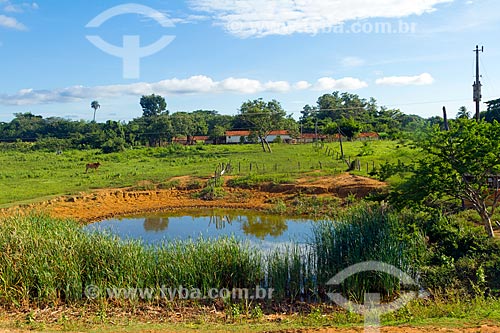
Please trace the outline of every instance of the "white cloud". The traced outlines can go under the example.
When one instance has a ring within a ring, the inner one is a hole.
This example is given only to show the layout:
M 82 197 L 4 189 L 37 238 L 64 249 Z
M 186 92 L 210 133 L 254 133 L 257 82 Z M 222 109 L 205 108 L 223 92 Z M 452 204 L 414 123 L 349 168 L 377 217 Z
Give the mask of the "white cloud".
M 317 83 L 313 86 L 313 90 L 320 91 L 348 90 L 356 90 L 364 88 L 368 86 L 366 82 L 356 78 L 348 77 L 340 79 L 336 79 L 329 77 L 325 77 L 318 79 Z
M 8 4 L 4 7 L 4 11 L 6 12 L 13 13 L 17 13 L 22 12 L 22 9 L 18 6 L 12 4 Z
M 237 92 L 247 94 L 253 94 L 262 91 L 262 85 L 259 81 L 245 78 L 231 78 L 226 79 L 218 84 L 220 90 L 230 92 Z
M 313 85 L 306 81 L 299 81 L 294 84 L 294 88 L 297 90 L 306 90 L 308 89 Z
M 364 0 L 282 0 L 278 1 L 262 0 L 189 0 L 190 6 L 197 11 L 209 13 L 214 17 L 216 25 L 223 26 L 226 31 L 241 38 L 254 37 L 261 37 L 269 35 L 289 35 L 295 33 L 307 33 L 314 34 L 352 20 L 375 18 L 400 18 L 427 13 L 435 11 L 438 4 L 453 2 L 453 0 L 374 0 L 370 1 Z
M 24 2 L 19 4 L 15 4 L 11 2 L 6 0 L 7 1 L 0 1 L 0 3 L 4 3 L 5 4 L 3 9 L 5 12 L 14 13 L 22 13 L 26 10 L 35 10 L 39 9 L 39 5 L 35 2 L 29 3 L 31 2 Z
M 27 27 L 23 24 L 16 20 L 15 18 L 3 15 L 0 15 L 0 27 L 8 28 L 22 31 L 27 30 Z
M 341 65 L 344 67 L 359 67 L 364 65 L 365 64 L 365 60 L 361 58 L 357 57 L 346 57 L 341 60 Z
M 45 90 L 23 89 L 14 94 L 0 94 L 0 104 L 7 105 L 28 105 L 78 102 L 84 100 L 96 98 L 115 98 L 123 96 L 138 96 L 151 94 L 170 95 L 195 94 L 219 94 L 223 93 L 252 94 L 271 92 L 276 93 L 286 93 L 292 90 L 304 90 L 308 89 L 317 90 L 353 90 L 367 87 L 366 83 L 358 79 L 352 78 L 335 79 L 331 78 L 321 78 L 314 86 L 306 81 L 299 81 L 292 86 L 288 81 L 269 81 L 264 83 L 258 80 L 246 78 L 228 78 L 218 82 L 207 76 L 198 75 L 183 79 L 175 78 L 152 83 L 144 82 L 129 84 L 88 87 L 82 86 L 75 86 L 52 90 Z
M 170 20 L 175 24 L 190 24 L 197 23 L 201 21 L 206 21 L 210 19 L 210 17 L 203 15 L 188 15 L 184 17 L 170 17 Z
M 267 91 L 284 93 L 290 91 L 291 87 L 290 83 L 289 83 L 285 81 L 271 81 L 264 84 L 264 89 Z
M 427 73 L 423 73 L 423 74 L 415 76 L 398 76 L 386 77 L 375 80 L 377 85 L 399 86 L 418 85 L 429 85 L 433 84 L 434 80 L 431 74 Z

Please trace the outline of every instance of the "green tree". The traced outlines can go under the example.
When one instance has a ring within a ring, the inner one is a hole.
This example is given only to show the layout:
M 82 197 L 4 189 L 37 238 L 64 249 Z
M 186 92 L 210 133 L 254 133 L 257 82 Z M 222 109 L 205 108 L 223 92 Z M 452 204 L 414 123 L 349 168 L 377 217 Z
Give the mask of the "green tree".
M 218 125 L 215 125 L 213 129 L 209 132 L 209 136 L 211 140 L 212 139 L 215 144 L 218 144 L 220 140 L 220 138 L 225 137 L 226 128 L 222 126 Z
M 345 136 L 351 141 L 354 137 L 358 135 L 361 129 L 361 124 L 356 121 L 352 118 L 348 119 L 344 118 L 340 120 L 339 125 L 341 133 Z
M 456 116 L 457 119 L 462 118 L 469 119 L 471 115 L 470 113 L 465 106 L 461 106 Z
M 101 108 L 100 107 L 99 101 L 95 100 L 91 102 L 91 107 L 94 111 L 93 118 L 93 122 L 95 122 L 95 117 L 97 109 Z
M 493 100 L 486 102 L 486 103 L 488 107 L 486 112 L 482 113 L 485 120 L 491 122 L 495 120 L 500 122 L 500 99 L 495 99 L 497 100 Z
M 240 109 L 240 115 L 247 123 L 250 127 L 250 130 L 256 135 L 257 135 L 261 143 L 263 151 L 266 152 L 272 153 L 272 150 L 267 140 L 269 133 L 274 130 L 279 130 L 283 124 L 286 113 L 281 106 L 279 102 L 273 99 L 272 101 L 266 102 L 261 98 L 243 103 Z
M 489 123 L 484 121 L 478 122 L 468 119 L 459 119 L 450 123 L 450 131 L 442 131 L 438 126 L 434 126 L 431 134 L 418 145 L 426 153 L 424 158 L 420 159 L 415 168 L 414 174 L 393 193 L 395 198 L 419 202 L 429 202 L 442 197 L 454 198 L 470 202 L 480 216 L 489 237 L 494 237 L 491 218 L 497 207 L 500 196 L 500 128 L 499 122 Z
M 164 98 L 158 95 L 153 94 L 146 96 L 142 96 L 140 100 L 140 104 L 143 110 L 143 117 L 153 117 L 157 116 L 161 114 L 166 110 L 167 104 Z

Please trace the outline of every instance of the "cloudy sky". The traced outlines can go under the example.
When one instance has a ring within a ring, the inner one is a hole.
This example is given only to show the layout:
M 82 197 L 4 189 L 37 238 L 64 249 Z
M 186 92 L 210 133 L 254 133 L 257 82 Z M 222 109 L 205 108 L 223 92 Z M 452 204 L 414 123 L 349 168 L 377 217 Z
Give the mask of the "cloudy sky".
M 253 98 L 276 99 L 297 118 L 305 104 L 314 104 L 320 95 L 338 90 L 354 93 L 366 98 L 373 97 L 382 105 L 426 117 L 440 115 L 442 106 L 447 106 L 453 116 L 462 104 L 473 110 L 472 85 L 474 78 L 474 48 L 477 44 L 485 46 L 481 64 L 484 101 L 500 97 L 500 46 L 498 42 L 500 31 L 500 2 L 493 0 L 205 0 L 123 2 L 119 1 L 75 0 L 68 1 L 50 0 L 29 1 L 0 0 L 0 121 L 9 121 L 15 112 L 31 112 L 39 115 L 91 120 L 90 101 L 97 100 L 102 104 L 96 120 L 129 120 L 141 115 L 139 100 L 141 95 L 155 93 L 166 97 L 169 111 L 217 110 L 222 114 L 235 114 L 242 102 Z

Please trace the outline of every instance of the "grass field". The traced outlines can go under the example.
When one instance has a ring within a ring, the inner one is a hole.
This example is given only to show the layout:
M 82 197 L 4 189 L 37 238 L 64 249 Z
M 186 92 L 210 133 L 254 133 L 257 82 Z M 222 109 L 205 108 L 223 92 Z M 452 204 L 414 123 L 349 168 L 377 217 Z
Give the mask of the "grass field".
M 259 145 L 221 145 L 171 146 L 159 148 L 138 148 L 119 153 L 104 154 L 96 150 L 79 151 L 75 150 L 65 151 L 59 155 L 54 152 L 30 151 L 21 152 L 0 148 L 0 189 L 0 208 L 15 203 L 27 202 L 48 196 L 69 194 L 99 188 L 136 186 L 139 182 L 146 180 L 156 183 L 162 183 L 173 177 L 182 176 L 206 177 L 212 175 L 219 163 L 231 163 L 234 175 L 264 174 L 271 177 L 284 177 L 291 180 L 305 172 L 322 169 L 325 174 L 335 174 L 347 170 L 347 163 L 336 158 L 340 151 L 338 142 L 319 145 L 312 144 L 300 145 L 274 144 L 272 154 L 262 152 Z M 406 145 L 392 141 L 375 141 L 366 143 L 360 142 L 345 142 L 344 149 L 346 159 L 351 160 L 358 158 L 361 163 L 361 171 L 354 172 L 363 175 L 386 162 L 409 161 L 416 156 L 416 151 Z M 85 174 L 85 164 L 99 161 L 102 165 L 97 172 L 90 170 Z

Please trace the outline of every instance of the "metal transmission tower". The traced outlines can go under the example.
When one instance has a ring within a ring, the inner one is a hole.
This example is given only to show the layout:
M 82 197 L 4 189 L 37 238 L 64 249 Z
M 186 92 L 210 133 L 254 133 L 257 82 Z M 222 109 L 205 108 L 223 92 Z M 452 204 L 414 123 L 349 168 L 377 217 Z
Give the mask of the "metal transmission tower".
M 476 80 L 473 86 L 473 91 L 474 101 L 476 104 L 476 112 L 475 117 L 476 121 L 480 121 L 480 105 L 482 97 L 481 89 L 482 85 L 480 81 L 480 75 L 479 58 L 479 54 L 480 52 L 484 52 L 484 47 L 479 48 L 478 44 L 475 50 L 474 51 L 476 54 Z

